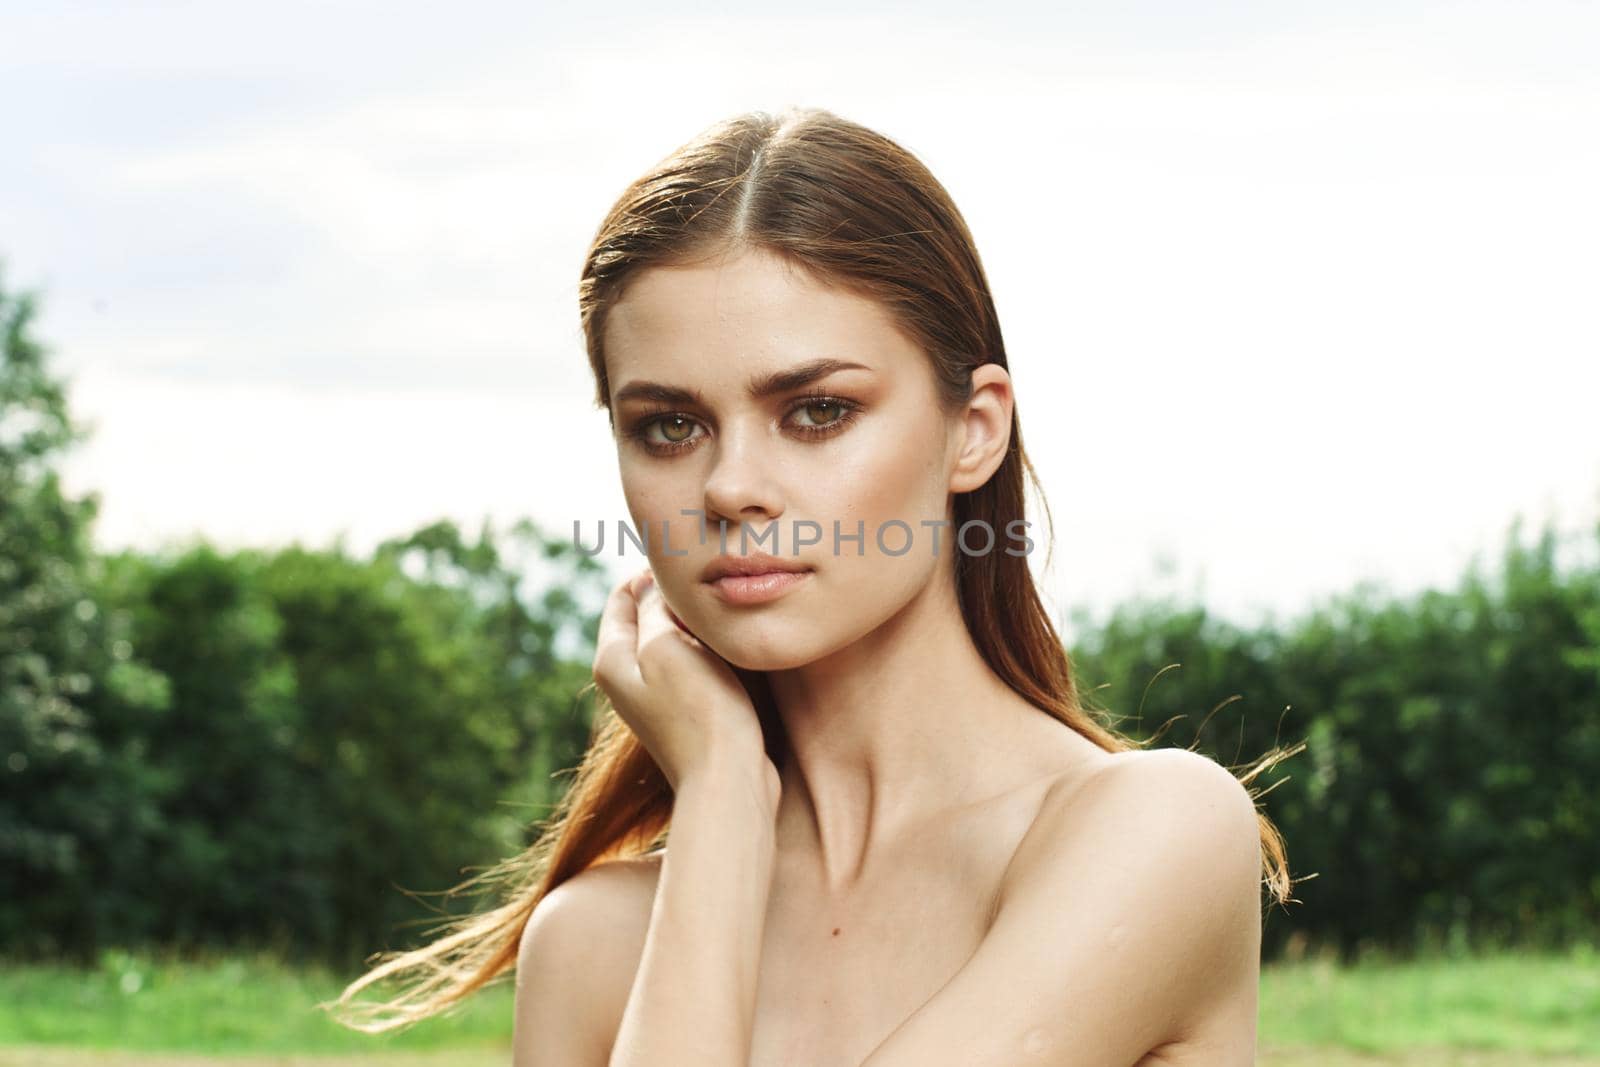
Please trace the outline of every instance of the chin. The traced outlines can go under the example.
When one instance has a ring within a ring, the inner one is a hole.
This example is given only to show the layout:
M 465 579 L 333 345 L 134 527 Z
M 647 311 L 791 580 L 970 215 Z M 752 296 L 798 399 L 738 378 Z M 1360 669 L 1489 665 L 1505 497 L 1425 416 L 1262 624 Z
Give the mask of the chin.
M 708 626 L 700 640 L 734 667 L 752 671 L 779 671 L 800 667 L 819 659 L 826 652 L 815 647 L 819 634 L 777 623 L 735 618 Z
M 796 669 L 821 661 L 869 635 L 883 621 L 859 603 L 854 603 L 849 609 L 822 613 L 807 613 L 799 618 L 711 617 L 703 631 L 695 630 L 705 644 L 733 666 L 744 670 L 770 672 Z

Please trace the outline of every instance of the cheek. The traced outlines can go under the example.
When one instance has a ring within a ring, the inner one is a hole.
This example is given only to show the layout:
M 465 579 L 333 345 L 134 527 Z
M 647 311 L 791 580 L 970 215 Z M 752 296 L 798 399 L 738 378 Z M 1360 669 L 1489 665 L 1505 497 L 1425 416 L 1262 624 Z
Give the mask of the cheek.
M 675 549 L 681 544 L 677 524 L 684 522 L 694 525 L 694 516 L 680 516 L 680 509 L 699 506 L 698 482 L 691 480 L 684 464 L 640 464 L 624 460 L 619 464 L 622 491 L 627 508 L 636 528 L 641 530 L 647 521 L 654 535 L 664 520 L 673 523 L 673 545 Z
M 661 514 L 660 488 L 658 483 L 653 485 L 650 481 L 623 467 L 622 471 L 621 484 L 624 498 L 629 515 L 637 527 L 647 520 L 653 523 Z
M 884 430 L 850 451 L 850 463 L 840 463 L 820 484 L 830 495 L 817 500 L 824 526 L 823 563 L 828 572 L 823 583 L 831 592 L 848 592 L 855 609 L 818 621 L 829 642 L 853 640 L 880 624 L 933 580 L 941 563 L 947 562 L 950 549 L 949 529 L 932 526 L 947 516 L 947 483 L 943 469 L 943 437 L 937 435 L 927 416 L 884 421 Z M 831 522 L 838 519 L 842 538 L 835 552 L 832 543 Z M 863 536 L 859 545 L 852 539 L 859 526 Z
M 934 433 L 924 418 L 897 422 L 898 430 L 876 434 L 830 482 L 841 490 L 837 510 L 852 530 L 857 519 L 866 521 L 868 554 L 877 554 L 875 531 L 878 524 L 898 519 L 911 527 L 914 549 L 921 547 L 932 532 L 920 524 L 925 520 L 936 521 L 944 516 L 947 494 L 942 455 L 943 438 Z M 894 526 L 884 532 L 885 546 L 896 552 L 907 537 L 904 530 Z
M 678 483 L 671 474 L 657 468 L 645 469 L 622 462 L 620 472 L 628 522 L 633 532 L 631 539 L 624 534 L 619 523 L 614 527 L 615 543 L 607 547 L 609 552 L 622 551 L 624 568 L 630 572 L 649 566 L 666 589 L 683 580 L 676 570 L 695 562 L 700 524 L 694 515 L 680 515 L 681 508 L 695 506 L 691 489 Z M 640 552 L 638 542 L 646 544 L 647 552 Z M 672 548 L 671 556 L 664 551 L 668 544 Z M 688 558 L 679 554 L 686 550 L 692 554 Z M 667 530 L 667 540 L 663 542 L 663 529 Z

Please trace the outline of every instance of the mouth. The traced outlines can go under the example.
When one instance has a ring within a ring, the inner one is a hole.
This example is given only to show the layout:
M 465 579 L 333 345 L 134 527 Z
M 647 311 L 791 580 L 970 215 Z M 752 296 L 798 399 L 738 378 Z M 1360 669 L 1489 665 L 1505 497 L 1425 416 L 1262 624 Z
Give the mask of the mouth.
M 731 604 L 757 604 L 771 601 L 783 596 L 809 579 L 812 571 L 775 571 L 758 574 L 744 575 L 728 575 L 717 578 L 708 583 L 718 597 Z
M 766 603 L 777 599 L 808 582 L 814 571 L 804 564 L 772 558 L 722 557 L 707 568 L 705 583 L 720 600 L 732 605 L 750 605 Z

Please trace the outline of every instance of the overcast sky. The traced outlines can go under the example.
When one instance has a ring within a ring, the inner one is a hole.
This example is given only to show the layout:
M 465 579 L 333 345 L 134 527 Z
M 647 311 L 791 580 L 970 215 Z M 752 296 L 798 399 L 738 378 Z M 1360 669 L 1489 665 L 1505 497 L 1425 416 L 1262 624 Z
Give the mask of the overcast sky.
M 595 226 L 628 181 L 709 123 L 740 111 L 815 104 L 880 130 L 916 153 L 951 192 L 974 232 L 1002 317 L 1023 431 L 1056 517 L 1055 557 L 1040 573 L 1056 611 L 1101 610 L 1138 592 L 1190 594 L 1239 621 L 1294 614 L 1365 579 L 1402 591 L 1453 582 L 1474 552 L 1493 560 L 1513 515 L 1581 530 L 1600 514 L 1600 74 L 1600 7 L 1591 3 L 928 5 L 875 15 L 859 4 L 729 5 L 724 11 L 612 2 L 581 15 L 528 5 L 0 3 L 0 249 L 6 287 L 41 291 L 38 327 L 95 437 L 67 465 L 69 488 L 102 494 L 99 545 L 152 547 L 198 535 L 224 545 L 345 542 L 357 551 L 430 520 L 533 517 L 568 537 L 573 519 L 626 516 L 605 416 L 595 406 L 575 309 L 576 273 Z

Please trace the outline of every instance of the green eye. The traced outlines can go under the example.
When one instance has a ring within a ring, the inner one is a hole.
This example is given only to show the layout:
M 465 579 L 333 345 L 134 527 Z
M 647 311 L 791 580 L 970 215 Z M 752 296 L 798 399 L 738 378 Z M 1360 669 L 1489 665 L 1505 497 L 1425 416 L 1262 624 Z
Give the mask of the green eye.
M 670 442 L 677 443 L 687 440 L 692 431 L 692 424 L 680 417 L 667 420 L 662 420 L 661 424 L 663 436 Z M 682 436 L 674 436 L 681 431 Z
M 799 433 L 820 439 L 842 431 L 857 417 L 860 405 L 850 400 L 817 394 L 813 396 L 791 410 L 790 419 L 802 414 L 806 417 L 793 423 L 794 427 Z
M 843 415 L 843 410 L 837 401 L 830 400 L 809 402 L 801 409 L 809 414 L 817 409 L 832 410 L 832 417 L 826 417 L 820 420 L 813 419 L 813 425 L 827 425 L 838 420 Z

